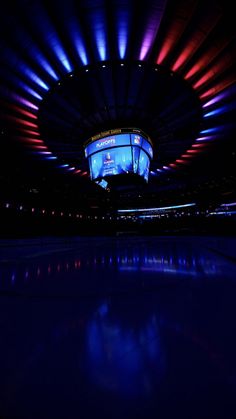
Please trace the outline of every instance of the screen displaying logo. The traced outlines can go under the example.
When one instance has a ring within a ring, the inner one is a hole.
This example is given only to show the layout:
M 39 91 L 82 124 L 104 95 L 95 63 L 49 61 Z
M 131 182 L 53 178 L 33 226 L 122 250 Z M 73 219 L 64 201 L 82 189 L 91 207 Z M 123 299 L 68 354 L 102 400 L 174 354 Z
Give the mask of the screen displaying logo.
M 96 143 L 96 147 L 98 148 L 102 148 L 106 146 L 114 146 L 116 142 L 115 139 L 116 138 L 109 138 L 104 140 L 103 140 Z
M 85 149 L 85 155 L 89 158 L 90 172 L 91 178 L 94 180 L 98 179 L 99 181 L 104 178 L 115 175 L 131 173 L 135 173 L 143 177 L 147 182 L 148 180 L 150 160 L 153 156 L 152 146 L 146 138 L 142 136 L 131 132 L 132 133 L 119 134 L 101 139 L 92 141 Z

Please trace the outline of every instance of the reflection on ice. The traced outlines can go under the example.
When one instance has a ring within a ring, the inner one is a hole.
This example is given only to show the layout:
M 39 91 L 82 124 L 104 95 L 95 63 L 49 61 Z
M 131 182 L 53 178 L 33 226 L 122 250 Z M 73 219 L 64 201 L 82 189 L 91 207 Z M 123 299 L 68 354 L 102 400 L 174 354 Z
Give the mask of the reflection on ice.
M 23 254 L 19 260 L 11 263 L 0 263 L 0 278 L 14 285 L 17 281 L 26 282 L 42 278 L 45 279 L 50 277 L 68 280 L 69 276 L 74 277 L 80 271 L 80 279 L 85 276 L 85 270 L 90 276 L 96 273 L 108 277 L 113 272 L 120 276 L 125 273 L 136 274 L 138 273 L 137 280 L 145 275 L 152 274 L 156 274 L 156 278 L 180 277 L 189 277 L 193 278 L 214 277 L 221 275 L 225 268 L 224 264 L 213 254 L 207 251 L 190 246 L 174 245 L 170 242 L 158 247 L 146 245 L 140 245 L 126 246 L 125 242 L 115 241 L 105 245 L 86 248 L 80 246 L 75 246 L 62 252 L 61 249 L 41 253 L 39 252 L 31 258 Z
M 142 237 L 114 238 L 81 238 L 65 241 L 48 240 L 30 245 L 26 240 L 23 246 L 12 245 L 2 249 L 0 256 L 1 331 L 0 384 L 0 396 L 1 414 L 5 417 L 43 418 L 48 417 L 139 418 L 175 418 L 177 413 L 182 419 L 224 419 L 235 414 L 235 268 L 232 241 L 227 240 L 229 254 L 227 259 L 225 241 L 220 242 L 218 249 L 214 248 L 216 241 L 205 238 L 162 238 Z
M 158 321 L 155 314 L 148 313 L 145 319 L 145 311 L 142 310 L 144 317 L 137 316 L 136 319 L 131 316 L 127 316 L 123 322 L 119 315 L 120 308 L 113 304 L 109 307 L 108 303 L 102 303 L 87 324 L 86 337 L 85 362 L 83 368 L 86 369 L 86 373 L 93 382 L 100 387 L 128 395 L 142 396 L 150 392 L 153 386 L 153 382 L 160 383 L 164 372 L 164 355 L 161 346 Z M 127 311 L 127 307 L 124 302 L 122 310 Z

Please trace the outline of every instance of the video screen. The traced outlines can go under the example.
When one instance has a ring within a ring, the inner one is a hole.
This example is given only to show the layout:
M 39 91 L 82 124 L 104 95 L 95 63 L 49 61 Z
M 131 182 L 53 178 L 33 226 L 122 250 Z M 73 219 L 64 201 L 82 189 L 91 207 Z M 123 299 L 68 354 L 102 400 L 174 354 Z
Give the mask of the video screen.
M 131 147 L 125 147 L 118 148 L 112 148 L 96 153 L 90 157 L 90 168 L 91 178 L 94 180 L 98 178 L 102 178 L 107 176 L 128 173 L 133 171 Z
M 150 165 L 150 160 L 153 156 L 153 151 L 151 145 L 145 138 L 138 134 L 130 133 L 126 133 L 124 134 L 119 134 L 102 138 L 92 142 L 85 147 L 85 155 L 89 161 L 91 179 L 94 180 L 105 178 L 108 176 L 118 175 L 128 173 L 135 173 L 143 177 L 148 182 L 149 169 Z
M 94 153 L 95 153 L 104 149 L 114 147 L 121 146 L 130 145 L 130 134 L 121 134 L 119 135 L 111 136 L 95 141 L 88 145 L 85 149 L 85 156 L 87 157 Z
M 99 180 L 95 182 L 104 189 L 107 189 L 108 185 L 108 182 L 104 179 L 100 180 L 99 182 Z
M 148 179 L 149 172 L 150 160 L 148 156 L 143 150 L 140 150 L 139 164 L 138 169 L 138 173 L 139 175 L 144 177 L 147 182 Z
M 136 173 L 137 173 L 138 169 L 139 162 L 140 150 L 140 149 L 141 148 L 133 146 L 135 147 L 132 147 L 133 157 L 133 172 Z

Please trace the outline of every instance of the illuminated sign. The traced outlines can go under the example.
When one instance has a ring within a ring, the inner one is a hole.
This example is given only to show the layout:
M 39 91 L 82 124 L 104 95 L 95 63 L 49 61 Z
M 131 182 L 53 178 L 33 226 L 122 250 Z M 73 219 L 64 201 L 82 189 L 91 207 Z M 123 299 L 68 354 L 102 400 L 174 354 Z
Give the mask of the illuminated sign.
M 115 145 L 116 141 L 115 142 L 115 138 L 109 138 L 107 139 L 96 143 L 96 147 L 99 148 L 112 145 Z

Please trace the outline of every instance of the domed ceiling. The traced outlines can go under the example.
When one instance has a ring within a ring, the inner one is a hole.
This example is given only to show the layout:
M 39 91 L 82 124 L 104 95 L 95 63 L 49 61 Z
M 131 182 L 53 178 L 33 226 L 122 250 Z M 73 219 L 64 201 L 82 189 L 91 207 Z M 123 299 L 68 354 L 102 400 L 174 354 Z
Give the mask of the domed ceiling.
M 88 138 L 102 131 L 123 127 L 139 128 L 148 134 L 154 144 L 154 153 L 148 185 L 143 194 L 155 196 L 163 189 L 179 189 L 189 178 L 195 186 L 210 179 L 213 172 L 223 176 L 224 166 L 233 165 L 236 119 L 236 39 L 235 18 L 231 7 L 223 1 L 175 0 L 136 1 L 126 0 L 49 0 L 20 0 L 4 4 L 0 19 L 1 43 L 1 85 L 0 89 L 2 110 L 1 133 L 12 146 L 10 155 L 24 149 L 26 166 L 30 160 L 32 173 L 35 161 L 42 161 L 42 176 L 46 166 L 47 175 L 60 173 L 80 188 L 94 191 L 89 178 L 88 164 L 85 158 L 83 145 Z M 13 164 L 8 157 L 7 168 Z

